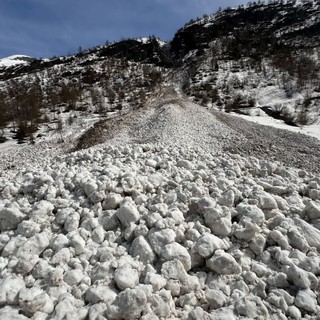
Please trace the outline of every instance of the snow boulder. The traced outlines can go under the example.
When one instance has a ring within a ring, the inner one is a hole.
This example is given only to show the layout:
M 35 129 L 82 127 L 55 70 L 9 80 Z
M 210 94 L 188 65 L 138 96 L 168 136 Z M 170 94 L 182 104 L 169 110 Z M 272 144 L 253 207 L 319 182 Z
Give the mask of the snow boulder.
M 146 308 L 149 296 L 151 295 L 152 287 L 147 286 L 147 289 L 142 286 L 136 288 L 132 289 L 127 289 L 119 293 L 116 298 L 111 305 L 108 305 L 105 313 L 108 319 L 116 320 L 119 319 L 139 319 L 142 311 Z
M 22 278 L 15 275 L 16 274 L 10 274 L 12 275 L 7 275 L 3 277 L 0 281 L 0 306 L 6 305 L 9 304 L 17 304 L 18 302 L 18 295 L 21 289 L 25 288 L 25 284 Z
M 19 296 L 19 305 L 20 307 L 23 311 L 23 313 L 30 317 L 37 312 L 42 312 L 47 314 L 51 314 L 52 313 L 54 309 L 54 305 L 51 299 L 48 295 L 48 294 L 41 290 L 41 289 L 33 287 L 34 288 L 28 289 L 25 288 L 20 291 Z
M 221 275 L 235 274 L 239 274 L 241 272 L 241 268 L 237 262 L 232 255 L 226 253 L 222 250 L 217 250 L 211 258 L 206 261 L 206 264 L 209 269 Z
M 186 271 L 189 271 L 191 268 L 191 259 L 190 255 L 185 247 L 175 242 L 165 245 L 161 253 L 162 257 L 167 261 L 175 259 L 179 260 L 183 265 Z
M 140 214 L 135 205 L 133 202 L 124 202 L 117 211 L 116 213 L 122 225 L 126 227 L 132 222 L 135 223 L 140 219 Z
M 207 258 L 211 257 L 216 250 L 220 249 L 227 250 L 230 246 L 224 241 L 218 237 L 212 234 L 208 233 L 207 233 L 205 234 L 199 238 L 195 244 L 195 249 L 202 257 Z
M 16 207 L 14 206 L 10 206 L 12 207 L 5 207 L 1 209 L 0 210 L 0 231 L 2 232 L 4 231 L 16 229 L 19 224 L 24 218 L 25 217 L 23 213 Z
M 306 206 L 304 210 L 304 211 L 308 218 L 312 220 L 320 218 L 320 202 L 310 201 Z
M 236 210 L 238 213 L 240 220 L 241 221 L 245 220 L 249 220 L 252 222 L 257 224 L 258 225 L 262 225 L 265 219 L 265 216 L 262 210 L 255 205 L 249 205 L 245 203 L 240 203 L 236 208 Z
M 138 285 L 139 281 L 139 275 L 138 271 L 128 264 L 124 264 L 116 269 L 114 276 L 114 278 L 118 288 L 122 290 L 129 288 L 133 288 Z
M 152 249 L 147 241 L 143 236 L 139 236 L 133 240 L 132 244 L 130 248 L 130 253 L 133 257 L 137 257 L 138 256 L 140 261 L 141 261 L 145 264 L 151 263 L 155 260 L 155 255 Z

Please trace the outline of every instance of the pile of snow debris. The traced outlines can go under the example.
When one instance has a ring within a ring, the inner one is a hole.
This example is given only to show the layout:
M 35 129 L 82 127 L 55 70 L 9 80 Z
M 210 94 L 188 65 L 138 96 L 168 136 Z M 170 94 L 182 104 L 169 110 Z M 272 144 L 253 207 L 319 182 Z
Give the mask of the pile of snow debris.
M 0 178 L 0 307 L 0 319 L 98 319 L 229 319 L 314 319 L 320 312 L 319 302 L 320 248 L 320 178 L 301 170 L 289 169 L 277 162 L 263 161 L 252 157 L 244 158 L 238 155 L 213 154 L 197 148 L 192 149 L 151 144 L 93 148 L 56 159 L 39 170 L 29 170 L 19 174 L 14 179 Z

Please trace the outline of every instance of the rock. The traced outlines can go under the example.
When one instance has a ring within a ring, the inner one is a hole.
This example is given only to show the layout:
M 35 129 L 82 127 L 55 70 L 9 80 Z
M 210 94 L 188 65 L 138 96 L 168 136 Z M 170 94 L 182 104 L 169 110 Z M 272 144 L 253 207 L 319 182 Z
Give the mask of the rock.
M 175 241 L 176 236 L 175 232 L 171 229 L 168 228 L 160 230 L 154 228 L 149 231 L 148 238 L 147 238 L 152 248 L 156 254 L 160 255 L 163 247 L 167 244 L 171 243 Z
M 16 229 L 21 221 L 24 219 L 24 214 L 17 208 L 13 206 L 11 207 L 5 207 L 0 209 L 0 231 L 2 232 L 4 231 Z
M 32 276 L 36 279 L 40 279 L 44 278 L 53 271 L 54 268 L 50 265 L 49 265 L 48 261 L 41 259 L 35 266 L 32 271 Z
M 317 310 L 317 297 L 315 293 L 309 289 L 304 289 L 306 290 L 299 290 L 299 291 L 296 296 L 295 301 L 295 306 L 308 312 L 315 313 Z
M 210 305 L 211 308 L 214 309 L 218 309 L 222 307 L 226 302 L 226 297 L 221 291 L 208 288 L 207 288 L 205 292 L 205 295 L 206 299 Z
M 191 259 L 190 254 L 189 254 L 187 249 L 181 245 L 176 242 L 175 242 L 165 245 L 164 247 L 161 253 L 161 254 L 165 260 L 172 260 L 176 259 L 180 261 L 183 265 L 186 271 L 189 271 L 191 268 Z
M 202 257 L 207 258 L 211 257 L 216 250 L 221 249 L 225 250 L 229 249 L 229 245 L 224 241 L 216 236 L 208 233 L 202 235 L 197 241 L 195 245 L 195 249 Z
M 221 275 L 233 274 L 237 274 L 241 272 L 241 268 L 236 261 L 230 254 L 226 253 L 222 250 L 217 250 L 211 258 L 206 261 L 206 264 L 209 269 Z
M 145 264 L 151 263 L 155 260 L 155 256 L 152 249 L 149 244 L 142 235 L 133 240 L 132 244 L 130 248 L 130 253 L 133 257 L 137 257 L 138 256 L 140 261 L 141 261 Z
M 139 275 L 138 271 L 128 264 L 126 264 L 116 269 L 114 276 L 114 278 L 118 288 L 122 290 L 129 288 L 133 288 L 138 285 L 139 281 Z
M 125 202 L 125 203 L 121 205 L 119 209 L 117 210 L 116 214 L 123 226 L 127 227 L 131 222 L 136 223 L 140 218 L 140 214 L 136 207 L 134 203 L 129 202 Z

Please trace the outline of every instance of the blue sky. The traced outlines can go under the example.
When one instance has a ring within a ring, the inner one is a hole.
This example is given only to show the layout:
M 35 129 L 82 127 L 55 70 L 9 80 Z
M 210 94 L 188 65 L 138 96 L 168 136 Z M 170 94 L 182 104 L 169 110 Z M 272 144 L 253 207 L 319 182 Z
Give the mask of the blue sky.
M 102 44 L 107 40 L 115 41 L 130 37 L 140 37 L 155 35 L 165 40 L 170 40 L 176 31 L 192 18 L 215 12 L 220 7 L 234 6 L 246 2 L 238 0 L 114 0 L 0 0 L 0 57 L 16 54 L 24 54 L 36 57 L 48 57 L 76 52 L 79 47 L 88 48 Z

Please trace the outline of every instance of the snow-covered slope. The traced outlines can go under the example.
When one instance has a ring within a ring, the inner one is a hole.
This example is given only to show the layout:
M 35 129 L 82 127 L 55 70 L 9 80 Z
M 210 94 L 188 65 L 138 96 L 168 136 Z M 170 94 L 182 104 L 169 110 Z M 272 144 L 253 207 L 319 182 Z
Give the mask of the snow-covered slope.
M 28 56 L 22 55 L 13 55 L 8 57 L 2 58 L 0 60 L 0 68 L 4 68 L 9 67 L 20 65 L 27 65 L 30 60 L 32 60 L 32 58 Z

